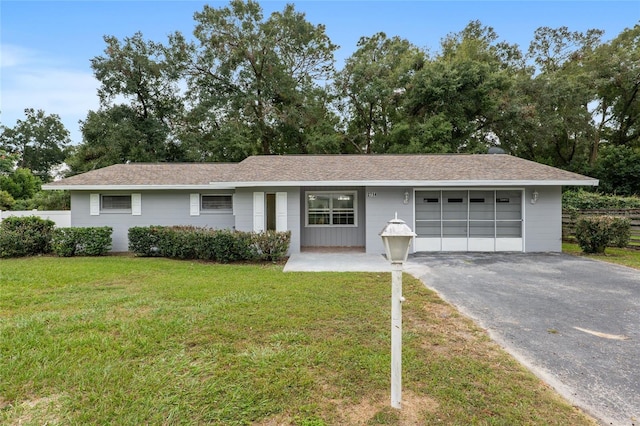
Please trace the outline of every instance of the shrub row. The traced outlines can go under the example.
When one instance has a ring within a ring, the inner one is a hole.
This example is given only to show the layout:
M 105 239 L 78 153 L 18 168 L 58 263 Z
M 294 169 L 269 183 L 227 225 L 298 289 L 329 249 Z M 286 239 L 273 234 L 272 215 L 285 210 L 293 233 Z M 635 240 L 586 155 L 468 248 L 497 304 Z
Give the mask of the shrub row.
M 577 219 L 575 231 L 577 241 L 582 250 L 586 253 L 604 253 L 607 247 L 620 247 L 624 248 L 628 245 L 631 235 L 631 221 L 627 218 L 603 215 L 605 216 L 583 216 Z
M 0 222 L 0 257 L 20 257 L 47 254 L 52 252 L 59 256 L 90 255 L 90 256 L 103 255 L 110 250 L 112 242 L 112 229 L 108 227 L 68 228 L 62 228 L 54 229 L 55 225 L 53 221 L 34 216 L 26 216 L 24 217 L 10 217 Z
M 253 233 L 192 227 L 169 227 L 152 226 L 148 227 L 134 227 L 129 229 L 129 250 L 139 256 L 158 256 L 182 259 L 196 259 L 222 262 L 263 260 L 268 261 L 277 261 L 285 257 L 288 251 L 291 237 L 290 232 L 279 232 L 269 231 L 257 234 Z M 97 256 L 106 254 L 112 247 L 112 227 L 60 228 L 54 230 L 55 222 L 34 216 L 10 217 L 0 223 L 0 257 L 14 257 L 31 256 L 52 253 L 65 257 L 80 255 Z
M 153 256 L 173 258 L 214 261 L 226 263 L 234 261 L 254 261 L 258 260 L 277 261 L 285 257 L 290 245 L 290 232 L 281 232 L 269 231 L 261 233 L 254 233 L 187 226 L 151 226 L 147 227 L 130 227 L 128 234 L 130 251 L 139 256 Z
M 563 210 L 591 210 L 614 209 L 640 209 L 640 197 L 626 197 L 614 195 L 606 195 L 594 192 L 589 192 L 582 189 L 577 191 L 569 190 L 564 192 L 562 199 Z
M 9 217 L 0 222 L 0 257 L 19 257 L 45 254 L 51 252 L 51 241 L 54 230 L 55 222 L 34 216 L 27 216 L 25 217 Z
M 54 230 L 52 242 L 52 250 L 54 254 L 64 257 L 77 256 L 75 255 L 98 256 L 104 255 L 111 249 L 112 243 L 112 227 L 78 227 L 76 228 L 59 228 Z

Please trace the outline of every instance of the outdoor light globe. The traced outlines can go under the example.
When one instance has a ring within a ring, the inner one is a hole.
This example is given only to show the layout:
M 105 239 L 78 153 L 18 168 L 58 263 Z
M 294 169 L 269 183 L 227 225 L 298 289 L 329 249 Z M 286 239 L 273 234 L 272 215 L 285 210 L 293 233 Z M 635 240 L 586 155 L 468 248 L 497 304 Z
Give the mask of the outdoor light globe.
M 380 233 L 382 239 L 384 244 L 387 258 L 392 263 L 401 263 L 405 262 L 408 256 L 409 248 L 412 240 L 416 235 L 407 225 L 403 220 L 399 219 L 398 220 L 397 215 L 394 219 L 390 220 Z

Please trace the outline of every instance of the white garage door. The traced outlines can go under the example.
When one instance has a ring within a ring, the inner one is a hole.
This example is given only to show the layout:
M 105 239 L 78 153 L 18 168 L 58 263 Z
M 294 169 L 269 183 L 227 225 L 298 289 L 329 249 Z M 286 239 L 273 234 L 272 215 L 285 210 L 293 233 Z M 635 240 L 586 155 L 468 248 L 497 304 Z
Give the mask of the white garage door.
M 523 191 L 519 190 L 425 190 L 415 192 L 415 228 L 417 235 L 415 242 L 415 251 L 523 251 L 522 231 L 523 227 L 522 210 Z

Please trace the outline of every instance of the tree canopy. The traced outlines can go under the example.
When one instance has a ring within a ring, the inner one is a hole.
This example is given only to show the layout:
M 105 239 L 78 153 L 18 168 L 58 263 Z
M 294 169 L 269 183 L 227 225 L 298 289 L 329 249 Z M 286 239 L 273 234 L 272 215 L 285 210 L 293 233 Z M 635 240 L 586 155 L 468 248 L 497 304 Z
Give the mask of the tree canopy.
M 0 148 L 18 155 L 18 164 L 46 181 L 52 168 L 66 157 L 73 174 L 121 162 L 223 161 L 234 162 L 256 154 L 351 153 L 483 153 L 495 145 L 510 154 L 601 178 L 607 190 L 617 190 L 622 172 L 635 174 L 624 158 L 634 158 L 640 151 L 640 23 L 604 43 L 602 30 L 573 31 L 566 27 L 537 29 L 525 49 L 501 39 L 494 29 L 476 20 L 444 37 L 434 53 L 399 37 L 379 32 L 361 38 L 341 69 L 335 69 L 334 54 L 338 48 L 331 40 L 322 24 L 313 24 L 292 3 L 266 17 L 257 0 L 233 0 L 219 7 L 206 5 L 194 15 L 193 34 L 173 33 L 164 41 L 147 40 L 140 32 L 124 38 L 105 36 L 105 51 L 90 61 L 99 85 L 100 107 L 81 122 L 83 142 L 67 151 L 68 133 L 57 125 L 58 117 L 27 109 L 27 119 L 12 129 L 2 128 Z M 640 193 L 639 186 L 624 186 L 625 193 Z
M 45 182 L 51 180 L 51 172 L 53 167 L 62 164 L 66 156 L 66 151 L 70 141 L 69 133 L 62 123 L 60 117 L 55 114 L 47 114 L 42 110 L 36 110 L 29 108 L 24 110 L 26 118 L 22 120 L 17 120 L 16 125 L 12 127 L 0 126 L 0 149 L 14 155 L 18 167 L 28 169 L 35 175 Z M 4 155 L 0 150 L 0 156 Z

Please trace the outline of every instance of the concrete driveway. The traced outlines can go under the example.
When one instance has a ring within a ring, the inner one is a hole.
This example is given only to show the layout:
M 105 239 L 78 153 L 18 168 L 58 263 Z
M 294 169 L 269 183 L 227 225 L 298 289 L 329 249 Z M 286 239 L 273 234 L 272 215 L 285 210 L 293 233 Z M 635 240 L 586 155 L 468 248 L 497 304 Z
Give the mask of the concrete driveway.
M 493 339 L 571 402 L 606 424 L 621 425 L 640 425 L 640 271 L 596 261 L 560 254 L 424 254 L 410 257 L 405 269 L 487 330 Z

